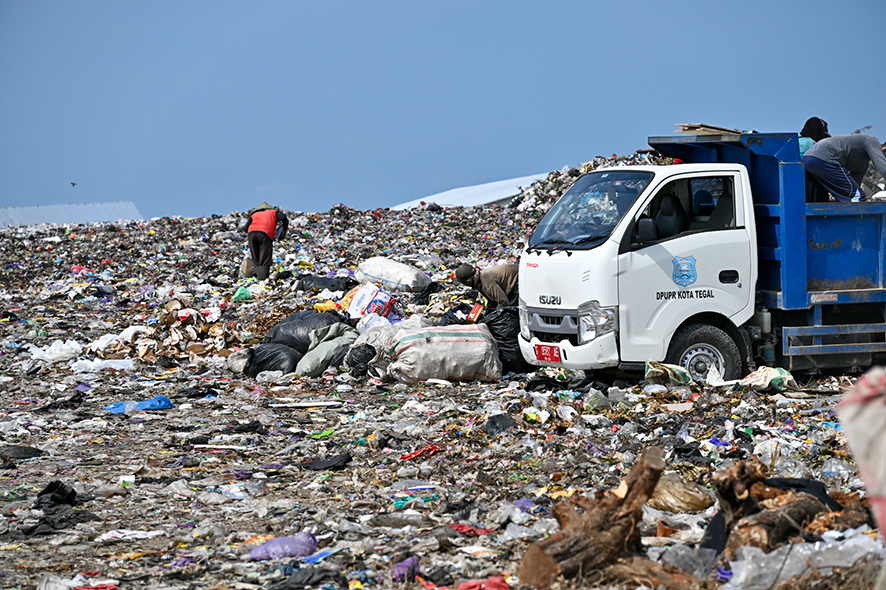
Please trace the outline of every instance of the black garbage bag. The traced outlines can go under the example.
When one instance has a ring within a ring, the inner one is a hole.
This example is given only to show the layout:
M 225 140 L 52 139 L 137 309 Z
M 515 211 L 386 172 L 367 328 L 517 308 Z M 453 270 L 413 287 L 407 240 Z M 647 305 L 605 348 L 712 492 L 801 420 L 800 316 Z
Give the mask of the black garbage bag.
M 66 504 L 60 504 L 51 508 L 43 509 L 43 514 L 35 524 L 21 529 L 25 536 L 30 536 L 54 534 L 56 531 L 75 527 L 78 524 L 93 521 L 100 521 L 101 518 L 92 513 L 85 510 L 75 509 Z
M 157 357 L 155 364 L 160 367 L 165 369 L 174 368 L 178 366 L 178 362 L 174 359 L 167 356 L 161 355 Z
M 439 282 L 433 281 L 421 291 L 421 292 L 414 297 L 412 303 L 416 305 L 427 305 L 432 294 L 442 290 L 442 286 Z
M 339 367 L 345 360 L 349 350 L 349 347 L 346 345 L 337 349 L 335 353 L 330 357 L 328 367 Z
M 518 338 L 520 332 L 519 313 L 516 307 L 501 307 L 487 314 L 479 323 L 486 325 L 498 344 L 499 355 L 503 368 L 503 372 L 525 372 L 533 369 L 523 357 L 519 347 Z
M 440 321 L 440 325 L 443 326 L 461 324 L 468 324 L 468 319 L 467 319 L 473 308 L 473 303 L 462 302 L 447 310 L 442 316 Z
M 354 377 L 358 378 L 363 377 L 368 373 L 369 364 L 375 357 L 377 353 L 376 349 L 371 345 L 367 344 L 363 344 L 352 348 L 347 352 L 346 363 L 350 370 L 350 374 Z
M 74 489 L 59 480 L 55 480 L 47 484 L 38 495 L 33 505 L 34 509 L 41 510 L 43 514 L 36 524 L 21 530 L 27 536 L 52 534 L 59 530 L 70 528 L 80 523 L 101 520 L 98 516 L 84 510 L 75 510 L 71 507 L 78 504 L 78 495 Z
M 298 463 L 296 465 L 303 468 L 311 470 L 336 470 L 344 468 L 352 459 L 350 452 L 338 455 L 330 456 L 320 459 Z
M 9 445 L 0 449 L 0 457 L 7 459 L 28 459 L 44 455 L 44 451 L 38 448 L 22 445 Z
M 244 373 L 250 377 L 254 378 L 263 371 L 281 371 L 285 374 L 294 372 L 298 363 L 304 355 L 297 350 L 284 344 L 270 343 L 264 343 L 253 347 L 249 350 L 247 362 Z
M 348 291 L 359 284 L 356 280 L 350 277 L 339 277 L 329 278 L 324 276 L 308 275 L 302 275 L 296 283 L 295 288 L 302 291 L 313 291 L 318 292 L 328 288 L 331 291 Z
M 266 588 L 269 590 L 299 590 L 318 587 L 322 585 L 330 585 L 337 588 L 346 589 L 348 586 L 348 580 L 340 573 L 331 569 L 319 567 L 305 568 L 296 570 L 287 578 L 273 583 Z
M 69 486 L 58 480 L 54 480 L 45 486 L 43 490 L 39 493 L 34 503 L 33 507 L 37 509 L 46 509 L 55 507 L 64 504 L 73 506 L 77 504 L 77 492 Z
M 186 397 L 190 399 L 203 398 L 210 396 L 218 396 L 221 392 L 217 389 L 210 386 L 201 386 L 197 387 L 186 388 L 177 392 L 177 395 Z
M 262 435 L 268 435 L 268 430 L 260 421 L 256 420 L 243 424 L 230 425 L 224 432 L 228 434 L 243 433 L 252 433 Z
M 308 351 L 310 344 L 310 331 L 344 321 L 343 317 L 335 312 L 319 312 L 312 310 L 308 310 L 289 315 L 268 331 L 262 340 L 262 343 L 282 344 L 293 348 L 303 355 Z
M 511 415 L 506 413 L 501 413 L 489 417 L 485 425 L 485 430 L 490 436 L 494 436 L 500 433 L 506 432 L 511 429 L 517 427 L 517 423 Z
M 35 409 L 36 412 L 43 412 L 67 409 L 76 409 L 83 403 L 85 394 L 80 391 L 75 391 L 70 397 L 64 400 L 61 400 L 50 402 L 43 406 Z

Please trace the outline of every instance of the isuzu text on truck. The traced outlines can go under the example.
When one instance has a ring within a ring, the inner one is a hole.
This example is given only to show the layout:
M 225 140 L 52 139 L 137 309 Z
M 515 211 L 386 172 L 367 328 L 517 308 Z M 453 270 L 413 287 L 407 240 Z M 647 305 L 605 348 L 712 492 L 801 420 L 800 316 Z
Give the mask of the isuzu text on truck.
M 712 366 L 726 379 L 738 378 L 757 365 L 779 365 L 791 370 L 862 369 L 886 351 L 886 289 L 883 282 L 886 265 L 886 202 L 807 203 L 805 169 L 800 162 L 796 134 L 754 134 L 649 138 L 649 144 L 661 153 L 688 163 L 666 166 L 630 166 L 601 169 L 581 176 L 542 219 L 520 256 L 520 351 L 531 364 L 567 368 L 641 370 L 647 359 L 682 365 L 697 380 L 704 380 Z

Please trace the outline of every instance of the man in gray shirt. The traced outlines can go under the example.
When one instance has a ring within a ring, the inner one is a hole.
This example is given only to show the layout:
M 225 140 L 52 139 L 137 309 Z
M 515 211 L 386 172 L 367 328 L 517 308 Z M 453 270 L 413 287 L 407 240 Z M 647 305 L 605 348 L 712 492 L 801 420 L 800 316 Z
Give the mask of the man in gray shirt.
M 820 140 L 807 150 L 802 161 L 808 173 L 839 202 L 857 202 L 867 200 L 860 186 L 868 166 L 872 162 L 877 170 L 886 177 L 886 144 L 881 144 L 877 138 L 864 134 L 852 134 L 831 137 Z

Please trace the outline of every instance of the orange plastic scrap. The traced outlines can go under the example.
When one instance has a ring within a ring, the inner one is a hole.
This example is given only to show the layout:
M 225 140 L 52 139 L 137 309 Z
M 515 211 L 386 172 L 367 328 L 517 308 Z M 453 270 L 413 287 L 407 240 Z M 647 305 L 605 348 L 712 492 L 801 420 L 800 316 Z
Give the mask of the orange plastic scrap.
M 147 552 L 136 552 L 138 553 L 120 554 L 113 559 L 122 560 L 124 559 L 133 560 L 150 554 Z
M 241 545 L 259 544 L 271 539 L 276 538 L 272 535 L 270 536 L 254 536 L 242 542 Z

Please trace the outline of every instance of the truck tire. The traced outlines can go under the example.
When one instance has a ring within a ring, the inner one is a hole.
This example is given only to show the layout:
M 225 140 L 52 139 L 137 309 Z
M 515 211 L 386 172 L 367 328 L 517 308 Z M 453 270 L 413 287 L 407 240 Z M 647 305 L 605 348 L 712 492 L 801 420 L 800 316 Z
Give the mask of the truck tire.
M 667 363 L 681 366 L 689 372 L 695 382 L 704 382 L 711 365 L 716 365 L 723 379 L 728 380 L 741 378 L 742 365 L 740 351 L 734 340 L 724 331 L 714 326 L 701 324 L 692 324 L 680 328 L 673 337 L 666 360 Z

